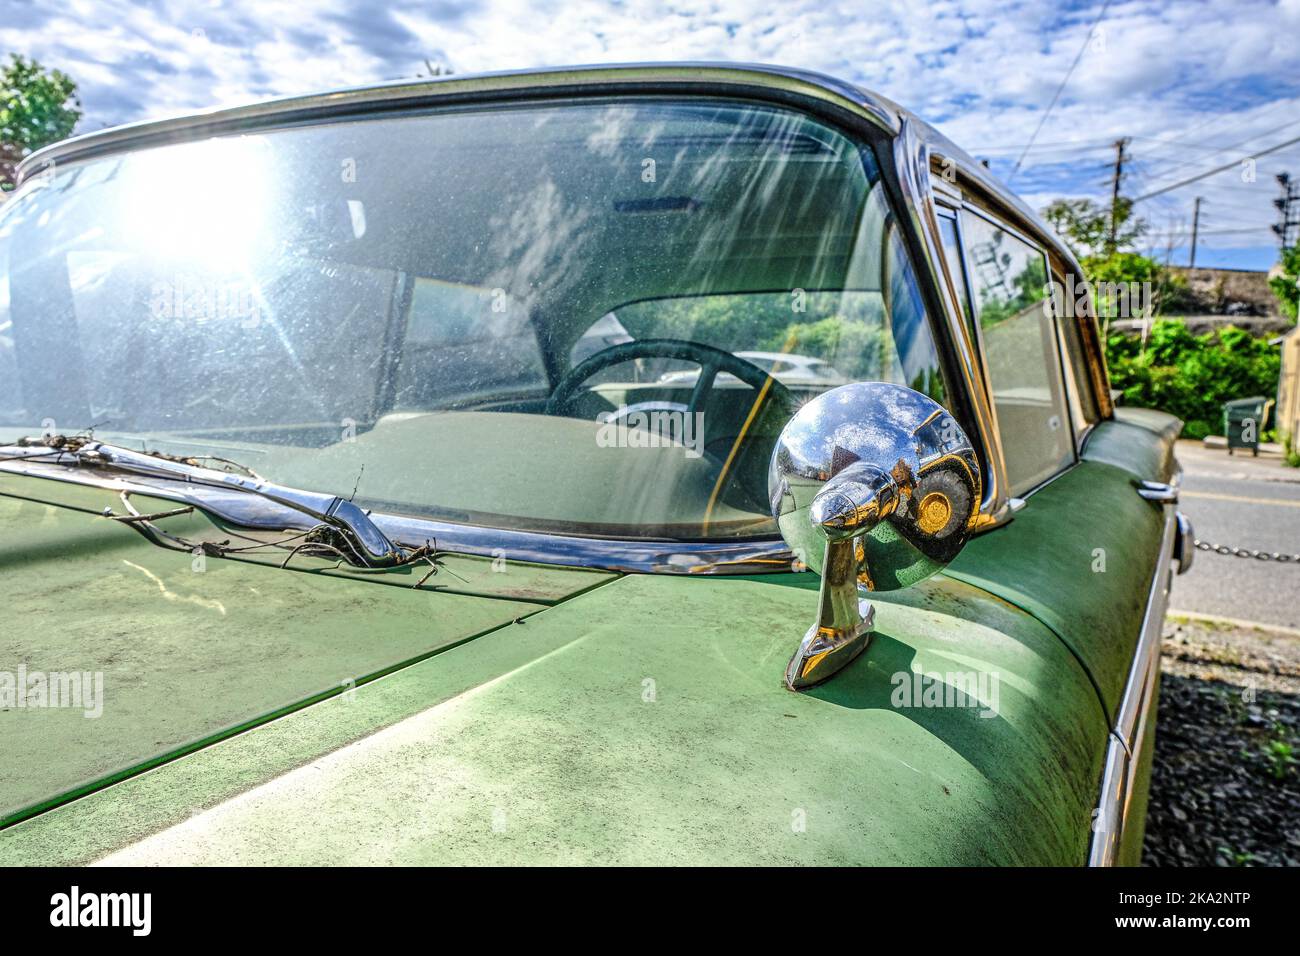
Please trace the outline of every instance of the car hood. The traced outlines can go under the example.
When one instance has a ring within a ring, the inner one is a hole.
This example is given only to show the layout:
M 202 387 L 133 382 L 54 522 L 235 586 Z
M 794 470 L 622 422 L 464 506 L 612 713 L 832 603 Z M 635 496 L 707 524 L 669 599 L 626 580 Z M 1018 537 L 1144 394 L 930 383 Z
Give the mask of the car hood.
M 490 560 L 452 558 L 419 590 L 412 588 L 429 566 L 359 578 L 359 572 L 334 571 L 334 563 L 295 557 L 288 571 L 277 566 L 288 553 L 248 554 L 248 560 L 225 560 L 158 547 L 124 524 L 101 516 L 105 507 L 124 513 L 120 498 L 106 489 L 0 474 L 0 581 L 6 601 L 0 645 L 0 825 L 30 815 L 336 693 L 347 693 L 384 673 L 531 614 L 614 576 L 590 571 L 506 563 L 506 573 L 493 573 Z M 200 513 L 160 521 L 167 530 L 200 540 L 230 536 Z M 175 510 L 175 503 L 132 497 L 142 512 Z
M 348 692 L 279 712 L 241 734 L 215 739 L 0 831 L 0 856 L 12 862 L 209 863 L 1082 863 L 1106 730 L 1102 710 L 1085 673 L 1060 641 L 1034 619 L 973 586 L 941 577 L 879 602 L 876 637 L 866 654 L 824 686 L 796 695 L 782 687 L 783 666 L 816 609 L 816 580 L 808 573 L 749 578 L 636 576 L 585 582 L 573 597 L 527 608 L 502 598 L 426 593 L 212 560 L 229 584 L 220 599 L 210 583 L 195 591 L 171 552 L 75 541 L 85 556 L 70 566 L 60 547 L 24 546 L 54 586 L 22 598 L 28 613 L 59 614 L 80 642 L 137 654 L 133 670 L 157 713 L 114 711 L 112 682 L 101 722 L 151 752 L 196 733 L 407 655 L 416 659 Z M 81 762 L 94 749 L 76 741 L 79 730 L 110 738 L 78 715 L 53 753 L 6 752 L 3 766 L 32 773 L 37 763 Z M 903 690 L 960 682 L 962 674 L 987 675 L 970 706 L 902 699 Z M 200 623 L 219 612 L 189 599 L 222 600 L 239 618 L 215 628 Z M 151 571 L 159 581 L 119 568 L 126 559 Z M 168 651 L 142 659 L 134 649 L 154 642 Z M 245 703 L 238 714 L 215 704 L 228 696 Z M 327 653 L 311 653 L 313 633 L 325 636 Z

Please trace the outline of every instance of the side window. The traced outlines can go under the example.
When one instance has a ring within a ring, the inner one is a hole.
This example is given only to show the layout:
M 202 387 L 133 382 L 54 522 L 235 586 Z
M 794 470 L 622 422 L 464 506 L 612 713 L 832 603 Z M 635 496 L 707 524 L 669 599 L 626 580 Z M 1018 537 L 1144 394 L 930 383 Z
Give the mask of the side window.
M 978 329 L 998 421 L 1011 494 L 1022 494 L 1061 470 L 1074 459 L 1073 439 L 1061 367 L 1058 336 L 1047 291 L 1047 268 L 1043 252 L 979 215 L 964 212 L 962 224 Z
M 1081 434 L 1088 426 L 1097 422 L 1100 416 L 1093 391 L 1092 380 L 1082 340 L 1082 325 L 1093 322 L 1091 307 L 1085 293 L 1076 291 L 1073 300 L 1069 298 L 1071 291 L 1085 289 L 1082 277 L 1076 275 L 1073 282 L 1067 281 L 1057 265 L 1053 262 L 1052 279 L 1056 289 L 1054 296 L 1064 367 L 1076 433 Z

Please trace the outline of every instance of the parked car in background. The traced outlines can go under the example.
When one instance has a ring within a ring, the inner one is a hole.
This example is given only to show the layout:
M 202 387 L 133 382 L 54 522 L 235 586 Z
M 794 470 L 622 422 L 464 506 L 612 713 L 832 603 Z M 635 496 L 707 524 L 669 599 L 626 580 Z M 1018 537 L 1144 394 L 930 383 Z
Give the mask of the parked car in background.
M 804 70 L 695 64 L 561 69 L 412 82 L 312 96 L 91 133 L 29 156 L 0 218 L 0 559 L 8 619 L 0 654 L 25 676 L 0 682 L 0 858 L 10 863 L 619 863 L 1071 865 L 1138 862 L 1155 725 L 1159 635 L 1171 572 L 1192 560 L 1190 529 L 1176 512 L 1175 418 L 1112 406 L 1096 322 L 1056 311 L 1044 287 L 1080 270 L 1071 254 L 1021 201 L 924 121 L 876 94 Z
M 740 351 L 735 355 L 766 371 L 771 378 L 790 388 L 811 388 L 821 390 L 847 384 L 847 379 L 823 360 L 813 357 L 784 353 Z M 699 369 L 665 372 L 659 380 L 665 383 L 692 384 L 699 380 Z M 720 387 L 740 387 L 744 383 L 728 373 L 720 372 L 715 383 Z

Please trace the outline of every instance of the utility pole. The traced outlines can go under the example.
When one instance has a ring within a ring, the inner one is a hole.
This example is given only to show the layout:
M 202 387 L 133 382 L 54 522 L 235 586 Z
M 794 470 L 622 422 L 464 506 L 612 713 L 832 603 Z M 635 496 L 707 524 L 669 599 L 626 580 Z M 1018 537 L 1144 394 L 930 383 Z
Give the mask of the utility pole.
M 1202 197 L 1197 196 L 1194 202 L 1194 209 L 1191 239 L 1191 246 L 1189 266 L 1189 270 L 1194 269 L 1198 237 L 1199 217 L 1202 200 Z
M 1110 219 L 1108 239 L 1108 251 L 1113 252 L 1117 244 L 1117 224 L 1120 189 L 1125 159 L 1125 149 L 1129 141 L 1126 136 L 1115 141 L 1114 146 L 1116 153 L 1112 182 Z
M 1282 193 L 1281 197 L 1273 201 L 1280 214 L 1279 222 L 1271 228 L 1279 238 L 1280 245 L 1284 249 L 1297 241 L 1292 234 L 1292 227 L 1300 227 L 1300 194 L 1287 172 L 1277 174 L 1276 178 Z M 1292 218 L 1292 209 L 1296 210 L 1296 217 Z

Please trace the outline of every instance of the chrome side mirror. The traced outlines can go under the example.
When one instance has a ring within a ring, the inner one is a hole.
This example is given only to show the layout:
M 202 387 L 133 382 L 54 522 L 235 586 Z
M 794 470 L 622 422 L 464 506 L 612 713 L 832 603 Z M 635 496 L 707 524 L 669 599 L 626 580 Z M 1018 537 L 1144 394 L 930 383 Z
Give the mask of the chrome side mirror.
M 769 468 L 769 490 L 773 513 L 783 537 L 797 558 L 821 576 L 819 619 L 807 632 L 786 671 L 786 685 L 794 691 L 822 682 L 856 658 L 869 644 L 874 614 L 866 593 L 908 587 L 946 567 L 965 544 L 980 507 L 981 468 L 969 439 L 953 417 L 933 400 L 906 387 L 878 382 L 848 384 L 823 393 L 799 409 L 781 432 Z

